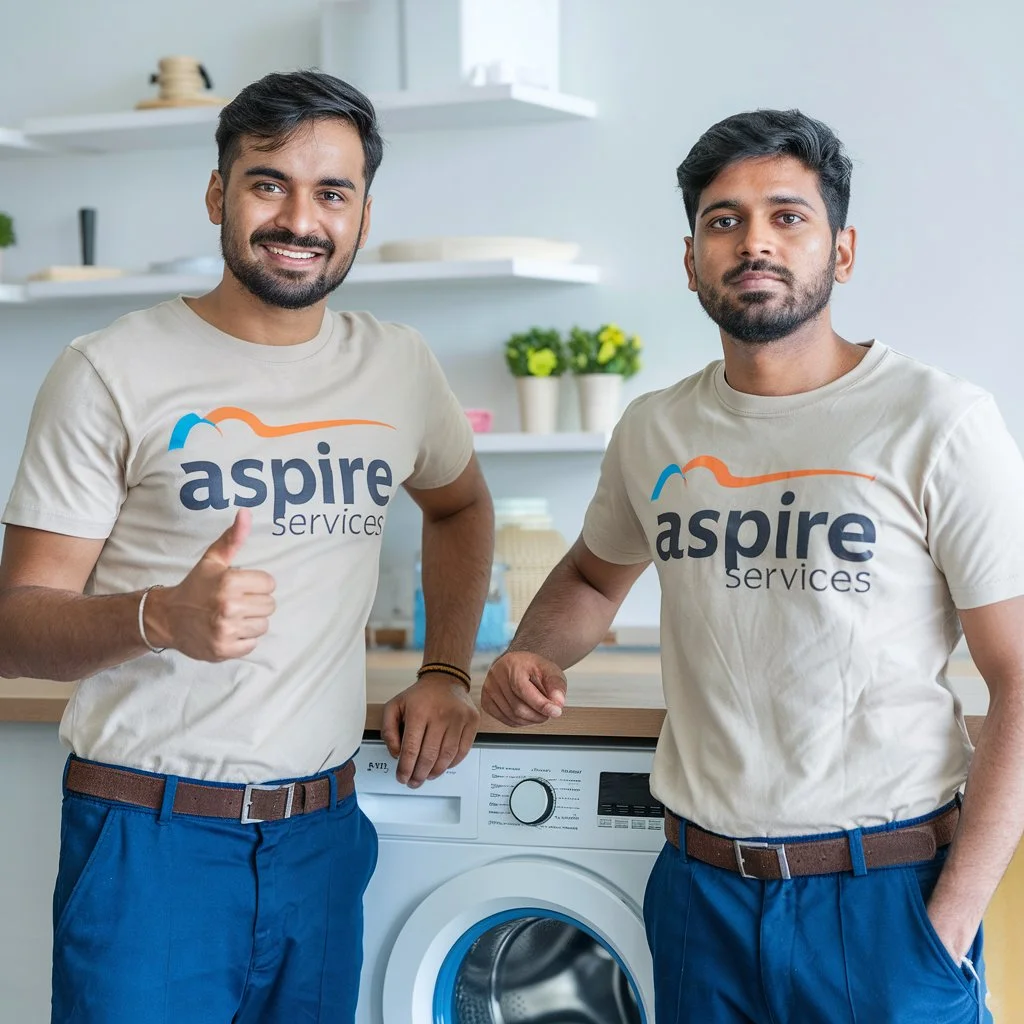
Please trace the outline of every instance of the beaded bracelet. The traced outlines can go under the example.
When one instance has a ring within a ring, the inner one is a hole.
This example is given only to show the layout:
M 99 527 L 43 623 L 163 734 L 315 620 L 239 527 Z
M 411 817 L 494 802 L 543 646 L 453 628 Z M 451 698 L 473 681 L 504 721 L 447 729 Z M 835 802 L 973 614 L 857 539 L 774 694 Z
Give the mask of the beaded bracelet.
M 468 672 L 454 665 L 443 662 L 430 662 L 422 666 L 417 670 L 416 677 L 418 679 L 426 674 L 435 673 L 445 674 L 457 679 L 466 687 L 467 691 L 471 689 L 471 677 Z

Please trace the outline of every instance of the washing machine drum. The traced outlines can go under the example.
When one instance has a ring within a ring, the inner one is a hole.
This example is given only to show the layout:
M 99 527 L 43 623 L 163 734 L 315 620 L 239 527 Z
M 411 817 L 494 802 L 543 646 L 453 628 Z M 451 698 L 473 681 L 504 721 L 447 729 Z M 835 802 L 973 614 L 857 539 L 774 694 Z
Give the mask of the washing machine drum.
M 457 1024 L 642 1024 L 642 1017 L 628 979 L 616 959 L 600 941 L 566 921 L 541 916 L 519 918 L 496 925 L 476 939 L 460 965 L 453 992 Z

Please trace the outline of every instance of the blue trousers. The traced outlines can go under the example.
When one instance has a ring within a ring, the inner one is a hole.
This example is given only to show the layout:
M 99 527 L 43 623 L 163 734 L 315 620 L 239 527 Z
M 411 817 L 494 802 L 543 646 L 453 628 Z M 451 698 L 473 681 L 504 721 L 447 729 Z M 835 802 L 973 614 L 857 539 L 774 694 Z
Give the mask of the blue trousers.
M 945 850 L 933 861 L 856 873 L 799 877 L 783 881 L 759 881 L 699 862 L 666 843 L 649 878 L 643 914 L 654 959 L 656 1024 L 993 1024 L 984 1002 L 985 984 L 980 930 L 968 955 L 971 965 L 956 965 L 929 922 L 925 906 L 945 861 Z
M 376 863 L 378 837 L 352 795 L 324 810 L 281 821 L 253 824 L 158 812 L 65 792 L 62 810 L 60 862 L 54 897 L 54 932 L 52 1024 L 350 1024 L 354 1019 L 362 957 L 363 894 Z

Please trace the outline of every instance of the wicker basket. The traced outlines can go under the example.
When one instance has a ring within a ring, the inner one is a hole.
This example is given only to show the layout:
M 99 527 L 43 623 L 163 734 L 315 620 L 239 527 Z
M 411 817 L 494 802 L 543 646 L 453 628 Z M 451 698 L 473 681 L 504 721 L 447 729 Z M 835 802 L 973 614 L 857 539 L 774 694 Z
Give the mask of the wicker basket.
M 525 529 L 517 525 L 509 524 L 501 527 L 497 532 L 495 540 L 495 560 L 506 565 L 505 584 L 509 599 L 511 621 L 517 624 L 550 572 L 566 553 L 568 546 L 564 538 L 558 531 L 551 529 Z

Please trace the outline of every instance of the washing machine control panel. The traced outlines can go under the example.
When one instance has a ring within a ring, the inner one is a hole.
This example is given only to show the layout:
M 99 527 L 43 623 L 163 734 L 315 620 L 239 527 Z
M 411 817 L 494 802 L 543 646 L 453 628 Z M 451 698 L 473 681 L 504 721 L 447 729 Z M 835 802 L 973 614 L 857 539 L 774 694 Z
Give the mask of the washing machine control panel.
M 663 843 L 663 808 L 649 793 L 649 775 L 653 762 L 654 747 L 603 747 L 565 744 L 479 741 L 460 764 L 414 790 L 397 782 L 397 762 L 379 740 L 367 739 L 355 756 L 358 802 L 381 836 L 487 842 L 516 847 L 544 847 L 573 849 L 657 851 Z
M 621 849 L 655 850 L 663 843 L 663 807 L 650 795 L 649 778 L 654 750 L 574 748 L 549 745 L 493 747 L 480 744 L 480 838 L 518 845 L 609 847 Z

